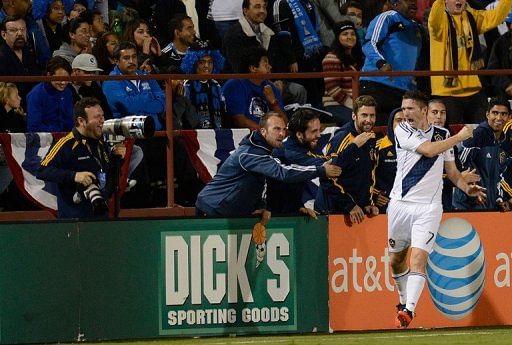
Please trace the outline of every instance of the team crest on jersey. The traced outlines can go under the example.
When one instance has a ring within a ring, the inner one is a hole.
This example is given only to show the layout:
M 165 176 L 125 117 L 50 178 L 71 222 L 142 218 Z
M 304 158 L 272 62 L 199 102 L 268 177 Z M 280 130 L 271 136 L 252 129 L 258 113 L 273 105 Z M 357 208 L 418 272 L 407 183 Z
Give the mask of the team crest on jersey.
M 394 157 L 394 156 L 393 152 L 389 151 L 388 151 L 387 155 L 386 153 L 387 157 Z
M 388 241 L 389 242 L 389 246 L 392 248 L 396 247 L 395 246 L 395 240 L 394 240 L 390 238 Z
M 376 160 L 376 155 L 375 150 L 374 148 L 370 148 L 369 155 L 370 153 L 371 160 Z
M 506 153 L 503 151 L 502 150 L 499 154 L 499 158 L 500 164 L 504 164 L 506 160 Z
M 443 136 L 439 133 L 438 133 L 434 135 L 434 140 L 436 141 L 440 141 L 444 140 Z

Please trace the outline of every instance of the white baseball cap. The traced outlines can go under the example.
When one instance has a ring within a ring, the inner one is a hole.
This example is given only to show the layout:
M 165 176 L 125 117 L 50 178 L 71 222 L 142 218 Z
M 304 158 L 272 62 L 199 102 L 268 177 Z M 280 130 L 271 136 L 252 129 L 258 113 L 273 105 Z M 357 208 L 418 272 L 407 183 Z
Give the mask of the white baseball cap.
M 96 59 L 94 55 L 83 53 L 85 54 L 80 54 L 75 57 L 72 63 L 72 68 L 74 69 L 78 69 L 90 72 L 100 71 L 104 71 L 102 69 L 98 68 L 98 64 Z

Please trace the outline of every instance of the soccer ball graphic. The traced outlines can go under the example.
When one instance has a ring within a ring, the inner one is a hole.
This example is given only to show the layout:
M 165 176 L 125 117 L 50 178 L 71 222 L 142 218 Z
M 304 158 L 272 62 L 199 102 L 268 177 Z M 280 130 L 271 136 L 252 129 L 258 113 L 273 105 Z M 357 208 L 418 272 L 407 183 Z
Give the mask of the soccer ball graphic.
M 485 263 L 483 246 L 477 233 L 470 223 L 461 218 L 450 218 L 442 223 L 437 236 L 433 250 L 429 257 L 427 267 L 427 281 L 433 303 L 440 313 L 446 317 L 455 320 L 462 319 L 473 311 L 477 304 L 484 287 L 485 275 Z

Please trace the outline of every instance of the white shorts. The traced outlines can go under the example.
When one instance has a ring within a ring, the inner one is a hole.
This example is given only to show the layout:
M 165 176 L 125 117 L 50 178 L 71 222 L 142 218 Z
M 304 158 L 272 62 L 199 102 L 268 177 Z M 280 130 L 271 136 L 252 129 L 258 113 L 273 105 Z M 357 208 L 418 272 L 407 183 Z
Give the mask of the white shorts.
M 442 204 L 430 204 L 414 203 L 391 199 L 387 208 L 388 224 L 388 244 L 389 252 L 400 252 L 409 247 L 419 248 L 431 253 L 439 227 L 443 211 Z

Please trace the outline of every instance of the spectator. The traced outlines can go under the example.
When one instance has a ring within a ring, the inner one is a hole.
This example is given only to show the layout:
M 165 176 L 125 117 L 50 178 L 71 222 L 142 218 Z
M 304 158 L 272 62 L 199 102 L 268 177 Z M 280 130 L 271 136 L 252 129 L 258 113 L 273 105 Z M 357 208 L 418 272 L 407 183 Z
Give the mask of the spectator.
M 490 69 L 512 69 L 512 31 L 509 30 L 496 40 L 492 47 L 487 68 Z M 502 74 L 490 76 L 492 85 L 493 85 L 495 94 L 505 98 L 512 99 L 512 77 L 505 73 Z M 512 28 L 512 15 L 509 15 L 506 19 L 508 26 Z
M 360 70 L 363 63 L 363 59 L 361 49 L 355 31 L 355 25 L 350 21 L 343 21 L 337 25 L 335 32 L 337 39 L 331 50 L 325 57 L 322 63 L 324 72 L 332 72 L 355 71 Z M 342 126 L 346 123 L 351 121 L 352 111 L 352 77 L 324 77 L 325 89 L 325 95 L 323 101 L 324 108 L 332 114 L 338 126 Z
M 510 118 L 510 104 L 507 99 L 495 98 L 491 98 L 489 102 L 486 114 L 487 121 L 480 123 L 478 127 L 473 131 L 473 137 L 465 140 L 460 144 L 459 151 L 459 157 L 464 168 L 476 169 L 481 178 L 480 182 L 482 186 L 486 188 L 487 200 L 482 204 L 476 199 L 468 196 L 466 197 L 456 189 L 453 196 L 453 205 L 455 209 L 464 210 L 479 209 L 498 210 L 498 200 L 502 195 L 498 188 L 502 175 L 507 169 L 511 162 L 512 144 L 507 138 L 503 131 L 505 124 Z
M 73 95 L 73 101 L 74 105 L 79 100 L 86 97 L 89 97 L 97 99 L 104 110 L 104 119 L 112 119 L 112 114 L 105 96 L 102 91 L 102 90 L 97 81 L 87 80 L 76 80 L 71 83 Z M 94 76 L 103 71 L 98 66 L 97 61 L 94 55 L 84 53 L 76 56 L 72 64 L 72 76 Z
M 28 43 L 28 45 L 38 65 L 39 69 L 44 69 L 48 60 L 51 56 L 52 52 L 45 43 L 46 41 L 43 34 L 29 10 L 31 6 L 30 0 L 2 0 L 2 9 L 0 9 L 0 21 L 2 21 L 8 16 L 17 16 L 23 19 L 26 23 L 27 34 L 25 39 Z M 23 95 L 23 92 L 20 88 L 20 91 Z M 24 97 L 22 97 L 22 101 L 24 101 Z
M 327 50 L 336 42 L 335 29 L 338 23 L 347 20 L 352 20 L 346 15 L 342 15 L 339 8 L 338 4 L 334 1 L 330 0 L 311 0 L 311 2 L 316 8 L 318 12 L 319 20 L 318 24 L 319 28 L 319 35 L 323 45 Z
M 91 34 L 93 42 L 93 48 L 97 39 L 103 35 L 107 30 L 108 29 L 108 25 L 104 20 L 103 16 L 101 12 L 95 9 L 92 13 L 92 17 Z
M 63 132 L 71 130 L 73 126 L 73 98 L 71 89 L 68 85 L 69 81 L 53 81 L 49 82 L 42 82 L 36 85 L 30 92 L 27 97 L 27 130 L 30 132 Z M 72 70 L 70 64 L 61 57 L 52 57 L 47 64 L 47 75 L 58 77 L 70 77 Z
M 162 71 L 162 73 L 181 73 L 180 67 L 181 65 L 181 61 L 185 55 L 189 46 L 196 40 L 196 34 L 193 22 L 190 17 L 184 14 L 178 14 L 173 16 L 169 25 L 171 34 L 171 42 L 165 47 L 162 50 L 169 62 L 166 70 Z
M 21 105 L 21 98 L 19 95 L 18 90 L 15 84 L 0 82 L 0 101 L 2 106 L 0 108 L 0 132 L 17 133 L 22 133 L 26 132 L 26 115 Z M 5 188 L 0 188 L 2 192 Z
M 114 68 L 116 63 L 113 56 L 113 52 L 115 48 L 119 43 L 119 38 L 115 33 L 111 32 L 106 32 L 98 38 L 95 44 L 92 49 L 92 53 L 96 58 L 98 63 L 98 67 L 103 71 L 99 73 L 108 75 Z
M 38 25 L 40 30 L 44 35 L 45 45 L 47 45 L 50 51 L 58 50 L 63 42 L 63 29 L 62 24 L 65 18 L 65 8 L 62 0 L 33 0 L 32 13 Z
M 274 178 L 287 183 L 304 182 L 320 176 L 325 177 L 334 177 L 339 175 L 341 170 L 327 162 L 322 165 L 300 166 L 284 166 L 272 157 L 272 149 L 281 147 L 285 137 L 286 120 L 281 113 L 270 112 L 262 116 L 259 130 L 253 132 L 243 139 L 239 146 L 226 160 L 213 178 L 198 195 L 196 207 L 199 214 L 211 216 L 235 216 L 250 215 L 259 210 L 265 209 L 264 191 L 266 177 Z
M 401 108 L 395 108 L 390 115 L 387 128 L 387 135 L 376 141 L 377 159 L 377 163 L 375 169 L 375 183 L 372 189 L 372 196 L 374 204 L 378 207 L 380 213 L 386 213 L 387 206 L 389 202 L 389 196 L 392 189 L 396 173 L 397 160 L 395 144 L 394 130 L 398 124 L 406 120 L 406 119 Z
M 335 180 L 321 179 L 315 202 L 315 210 L 324 213 L 342 213 L 348 216 L 351 223 L 362 223 L 366 214 L 370 217 L 378 214 L 379 210 L 372 202 L 369 194 L 374 183 L 372 174 L 377 158 L 375 154 L 375 134 L 373 130 L 376 119 L 376 102 L 372 97 L 364 95 L 357 98 L 354 102 L 353 121 L 345 125 L 337 131 L 326 147 L 327 155 L 337 156 L 337 163 L 342 169 L 343 173 Z
M 233 128 L 244 128 L 257 129 L 261 117 L 266 113 L 272 110 L 278 112 L 282 112 L 283 106 L 280 92 L 274 84 L 269 80 L 258 78 L 251 78 L 249 79 L 232 79 L 227 81 L 223 86 L 222 90 L 226 100 L 226 108 L 230 123 Z M 247 49 L 243 56 L 240 68 L 242 73 L 270 73 L 272 67 L 269 63 L 266 50 L 260 47 L 252 47 Z
M 185 4 L 182 0 L 156 0 L 155 9 L 155 34 L 160 42 L 168 42 L 173 39 L 169 36 L 171 36 L 171 32 L 169 32 L 169 24 L 173 16 L 180 14 L 187 14 Z M 200 3 L 200 1 L 196 1 L 196 3 Z
M 8 16 L 3 20 L 1 28 L 1 34 L 4 42 L 0 47 L 0 75 L 5 76 L 13 76 L 40 75 L 40 71 L 36 63 L 33 52 L 29 48 L 27 44 L 27 34 L 25 20 L 20 17 L 14 16 Z M 22 101 L 22 105 L 26 105 L 26 96 L 34 84 L 32 83 L 16 83 Z
M 363 46 L 363 52 L 366 57 L 362 71 L 407 71 L 415 69 L 420 55 L 422 40 L 422 28 L 413 20 L 416 14 L 416 0 L 392 0 L 393 10 L 388 11 L 381 14 L 371 21 L 366 36 L 366 42 Z M 395 77 L 385 77 L 369 76 L 360 78 L 360 94 L 374 96 L 379 106 L 379 111 L 377 115 L 377 125 L 386 125 L 390 112 L 401 104 L 403 94 L 408 90 L 415 89 L 413 76 Z
M 157 39 L 150 34 L 148 25 L 144 20 L 136 19 L 136 20 L 129 22 L 125 27 L 122 41 L 125 41 L 134 43 L 137 49 L 138 63 L 139 68 L 149 73 L 159 73 L 161 69 L 164 71 L 168 69 L 165 65 L 169 63 L 167 58 L 163 55 Z
M 195 108 L 199 119 L 197 128 L 204 129 L 213 129 L 222 127 L 222 121 L 225 115 L 225 100 L 219 83 L 212 78 L 207 80 L 186 80 L 184 83 L 184 94 L 190 101 Z M 187 53 L 182 61 L 181 69 L 186 74 L 217 74 L 222 70 L 224 63 L 224 59 L 219 51 L 210 47 L 208 42 L 196 42 L 188 49 Z
M 237 22 L 241 15 L 242 15 L 241 10 L 242 0 L 211 0 L 209 4 L 208 19 L 213 20 L 214 22 L 216 31 L 220 42 L 223 39 L 225 34 L 230 27 Z
M 123 159 L 126 152 L 124 144 L 117 144 L 111 153 L 103 139 L 102 129 L 104 121 L 103 112 L 98 101 L 91 98 L 85 98 L 76 103 L 74 119 L 75 125 L 69 134 L 59 140 L 50 150 L 38 170 L 37 177 L 43 180 L 57 183 L 57 213 L 59 218 L 77 218 L 106 217 L 108 209 L 105 201 L 115 189 L 109 188 L 116 172 L 113 163 L 113 155 L 120 156 L 116 159 Z M 100 198 L 92 198 L 93 195 Z
M 500 0 L 495 10 L 475 10 L 466 6 L 466 0 L 436 0 L 433 5 L 429 17 L 428 24 L 430 36 L 431 64 L 431 70 L 438 71 L 478 70 L 484 67 L 483 55 L 479 42 L 479 34 L 484 33 L 502 23 L 510 11 L 512 0 Z M 463 75 L 459 76 L 431 76 L 432 95 L 443 100 L 447 110 L 447 124 L 464 123 L 478 123 L 483 120 L 485 113 L 486 97 L 479 79 L 478 75 Z
M 267 0 L 243 0 L 242 5 L 243 15 L 239 18 L 238 22 L 230 27 L 224 36 L 223 45 L 223 52 L 228 61 L 225 67 L 225 71 L 230 72 L 240 73 L 240 66 L 241 56 L 245 50 L 250 47 L 263 47 L 268 53 L 269 60 L 271 65 L 277 64 L 278 65 L 287 66 L 291 64 L 292 56 L 292 51 L 291 46 L 287 40 L 274 34 L 272 30 L 264 24 L 267 14 Z M 285 104 L 296 103 L 303 104 L 307 102 L 307 90 L 301 85 L 294 82 L 280 80 L 275 83 L 281 85 L 283 100 Z
M 165 94 L 155 80 L 108 80 L 103 83 L 103 91 L 107 99 L 114 118 L 119 118 L 131 115 L 147 115 L 152 117 L 155 122 L 155 129 L 160 130 L 165 127 L 161 115 L 165 109 Z M 130 42 L 121 42 L 114 51 L 114 57 L 117 62 L 116 66 L 110 75 L 145 75 L 146 73 L 138 69 L 136 46 Z
M 81 53 L 91 53 L 90 29 L 90 25 L 86 19 L 82 17 L 78 17 L 66 23 L 64 41 L 58 50 L 53 52 L 53 56 L 60 56 L 67 60 L 71 64 L 74 58 Z
M 279 48 L 279 44 L 273 31 L 263 23 L 267 17 L 267 0 L 244 0 L 242 3 L 242 9 L 243 15 L 239 18 L 237 23 L 233 24 L 227 31 L 223 39 L 222 51 L 228 62 L 227 70 L 238 74 L 240 70 L 240 60 L 244 50 L 249 47 L 258 46 L 262 47 L 269 52 L 270 56 L 272 51 Z M 281 49 L 281 53 L 290 55 L 292 51 L 286 52 Z
M 320 33 L 317 30 L 320 24 L 318 21 L 318 10 L 310 0 L 278 0 L 274 2 L 273 8 L 274 28 L 278 35 L 286 36 L 291 43 L 292 51 L 292 56 L 287 66 L 274 66 L 276 72 L 318 72 L 322 71 L 323 47 L 320 37 Z M 324 90 L 324 85 L 321 79 L 294 80 L 303 85 L 306 89 L 308 93 L 308 102 L 315 107 L 321 107 Z
M 359 42 L 363 42 L 366 34 L 366 27 L 363 26 L 363 7 L 360 2 L 351 0 L 346 2 L 340 7 L 340 11 L 342 15 L 349 16 L 354 23 L 356 30 L 356 32 Z
M 69 14 L 67 18 L 67 22 L 82 15 L 86 14 L 88 5 L 86 0 L 75 0 L 71 2 L 72 4 L 72 8 L 71 10 L 67 9 L 66 13 L 70 13 Z M 69 3 L 69 1 L 66 2 Z

